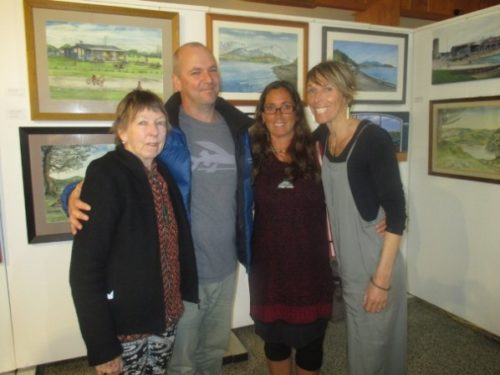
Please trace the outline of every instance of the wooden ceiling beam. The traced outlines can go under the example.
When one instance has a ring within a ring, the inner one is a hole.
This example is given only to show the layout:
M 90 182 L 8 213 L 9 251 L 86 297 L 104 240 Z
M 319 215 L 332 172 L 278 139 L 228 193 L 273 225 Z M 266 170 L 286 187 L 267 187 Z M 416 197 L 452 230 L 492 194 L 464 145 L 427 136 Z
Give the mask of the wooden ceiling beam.
M 356 12 L 355 16 L 355 20 L 359 22 L 367 22 L 377 24 L 394 26 L 399 25 L 399 17 L 404 17 L 433 20 L 438 21 L 492 6 L 500 4 L 500 0 L 245 0 L 243 1 L 309 8 L 324 7 L 345 10 L 350 10 Z
M 355 21 L 380 25 L 395 26 L 399 26 L 400 20 L 400 0 L 369 0 L 365 10 L 355 13 L 354 17 Z

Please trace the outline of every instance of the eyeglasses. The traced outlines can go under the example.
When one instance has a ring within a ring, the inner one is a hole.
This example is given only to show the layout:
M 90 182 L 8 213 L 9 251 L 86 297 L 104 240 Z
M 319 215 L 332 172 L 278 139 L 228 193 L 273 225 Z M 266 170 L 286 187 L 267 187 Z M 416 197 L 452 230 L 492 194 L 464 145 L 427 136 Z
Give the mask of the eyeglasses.
M 294 112 L 295 108 L 291 103 L 284 103 L 280 106 L 282 107 L 277 107 L 273 104 L 265 104 L 263 108 L 264 113 L 269 114 L 277 114 L 278 110 L 281 114 L 290 114 Z

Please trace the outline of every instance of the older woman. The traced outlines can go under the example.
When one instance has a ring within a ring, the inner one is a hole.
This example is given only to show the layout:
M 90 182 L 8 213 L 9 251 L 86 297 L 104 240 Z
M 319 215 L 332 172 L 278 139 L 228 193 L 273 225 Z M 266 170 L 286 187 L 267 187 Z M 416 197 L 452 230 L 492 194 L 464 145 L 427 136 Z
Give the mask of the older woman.
M 298 93 L 292 85 L 283 81 L 277 81 L 268 85 L 262 93 L 256 111 L 256 122 L 251 129 L 254 166 L 255 217 L 253 243 L 253 259 L 249 274 L 251 305 L 251 315 L 255 322 L 255 331 L 265 342 L 264 348 L 271 374 L 292 374 L 291 351 L 295 348 L 296 374 L 317 374 L 322 364 L 323 340 L 331 312 L 333 290 L 332 275 L 329 263 L 329 248 L 326 223 L 326 210 L 314 145 L 304 114 L 304 109 Z
M 197 302 L 197 285 L 193 246 L 186 215 L 180 194 L 167 170 L 157 165 L 155 158 L 163 148 L 168 128 L 167 118 L 161 99 L 149 91 L 134 90 L 119 103 L 112 131 L 116 135 L 117 146 L 115 150 L 92 162 L 87 169 L 81 197 L 92 206 L 93 219 L 83 223 L 83 228 L 74 238 L 70 270 L 70 284 L 82 335 L 87 347 L 89 365 L 96 366 L 97 373 L 116 374 L 123 372 L 129 374 L 164 374 L 172 352 L 177 322 L 183 312 L 182 298 Z
M 404 374 L 406 354 L 406 289 L 403 259 L 399 252 L 400 239 L 405 227 L 405 200 L 396 159 L 389 134 L 381 128 L 367 121 L 359 121 L 349 117 L 349 109 L 355 94 L 355 78 L 347 65 L 338 62 L 326 61 L 314 66 L 307 75 L 307 101 L 318 123 L 322 124 L 315 133 L 325 147 L 324 161 L 322 165 L 322 179 L 334 237 L 336 253 L 343 285 L 343 295 L 346 305 L 349 374 Z M 383 237 L 377 233 L 376 224 L 386 212 L 386 232 Z

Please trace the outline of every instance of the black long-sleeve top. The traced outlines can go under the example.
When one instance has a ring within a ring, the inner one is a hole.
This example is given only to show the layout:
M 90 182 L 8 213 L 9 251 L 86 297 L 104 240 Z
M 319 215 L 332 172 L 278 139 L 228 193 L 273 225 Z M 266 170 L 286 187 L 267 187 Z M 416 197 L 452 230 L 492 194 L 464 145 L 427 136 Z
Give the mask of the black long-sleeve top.
M 391 138 L 387 131 L 376 125 L 370 123 L 359 137 L 347 164 L 348 176 L 349 183 L 357 209 L 364 220 L 371 221 L 375 219 L 380 207 L 384 209 L 386 217 L 386 231 L 396 234 L 401 235 L 405 228 L 406 222 L 405 199 L 398 166 Z M 334 156 L 328 151 L 328 147 L 324 147 L 327 159 L 333 162 L 345 162 L 350 150 L 362 127 L 361 123 L 351 140 L 339 156 Z M 313 138 L 323 146 L 326 145 L 329 134 L 329 129 L 325 124 L 321 124 L 313 133 Z

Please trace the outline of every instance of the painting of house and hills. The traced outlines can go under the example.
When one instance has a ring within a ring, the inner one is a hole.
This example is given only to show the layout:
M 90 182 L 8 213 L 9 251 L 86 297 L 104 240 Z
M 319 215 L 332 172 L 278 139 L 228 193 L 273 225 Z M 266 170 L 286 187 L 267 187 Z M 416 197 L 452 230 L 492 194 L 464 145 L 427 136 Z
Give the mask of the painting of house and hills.
M 47 57 L 49 94 L 52 100 L 78 100 L 119 101 L 127 92 L 137 87 L 148 89 L 163 97 L 163 90 L 162 34 L 160 29 L 74 22 L 48 21 L 45 26 L 47 42 Z
M 462 25 L 451 30 L 436 31 L 433 38 L 432 55 L 432 84 L 441 84 L 499 78 L 500 74 L 500 27 L 496 16 L 490 16 L 486 19 L 482 18 L 467 26 Z
M 343 62 L 349 65 L 356 75 L 357 91 L 394 92 L 397 90 L 398 68 L 398 45 L 347 41 L 334 41 L 333 60 Z
M 298 35 L 295 33 L 277 32 L 221 27 L 219 37 L 219 51 L 218 56 L 222 81 L 222 91 L 234 93 L 260 93 L 268 83 L 279 79 L 287 81 L 297 87 L 299 78 L 298 55 Z

